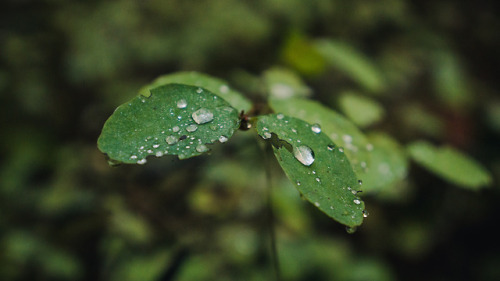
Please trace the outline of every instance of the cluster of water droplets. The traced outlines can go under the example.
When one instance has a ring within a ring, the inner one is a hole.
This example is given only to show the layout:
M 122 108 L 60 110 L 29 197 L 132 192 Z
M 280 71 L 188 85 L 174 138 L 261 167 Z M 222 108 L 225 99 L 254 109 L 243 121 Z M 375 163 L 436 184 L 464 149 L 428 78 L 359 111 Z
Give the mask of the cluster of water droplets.
M 167 128 L 157 133 L 157 137 L 148 136 L 137 150 L 137 152 L 132 154 L 129 159 L 134 161 L 138 164 L 144 164 L 147 162 L 146 157 L 150 155 L 154 155 L 158 157 L 168 154 L 172 154 L 177 155 L 181 158 L 188 157 L 192 150 L 201 153 L 207 152 L 210 150 L 206 144 L 218 142 L 223 143 L 229 141 L 226 135 L 215 136 L 211 139 L 204 141 L 194 134 L 199 130 L 203 125 L 205 133 L 209 127 L 214 132 L 224 128 L 223 124 L 214 123 L 215 116 L 213 110 L 203 107 L 197 109 L 184 98 L 181 98 L 173 102 L 174 107 L 169 107 L 167 113 L 162 119 L 172 121 L 178 121 L 179 123 L 171 128 Z M 216 109 L 230 113 L 236 110 L 231 106 Z M 222 92 L 228 92 L 230 87 L 223 85 L 219 90 Z M 205 91 L 201 88 L 195 90 L 196 94 L 201 94 Z M 200 101 L 204 102 L 208 98 L 200 95 Z M 186 117 L 187 110 L 196 110 Z M 146 103 L 146 99 L 141 98 L 141 103 Z M 139 128 L 134 130 L 139 133 L 143 128 Z M 217 96 L 212 96 L 215 101 Z

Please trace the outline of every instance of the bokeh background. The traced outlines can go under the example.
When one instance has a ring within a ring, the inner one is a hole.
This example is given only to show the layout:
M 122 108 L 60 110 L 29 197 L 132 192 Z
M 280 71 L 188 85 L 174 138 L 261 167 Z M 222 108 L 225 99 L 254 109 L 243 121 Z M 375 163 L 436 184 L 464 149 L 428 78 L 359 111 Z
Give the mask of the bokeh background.
M 431 1 L 385 0 L 378 1 L 226 0 L 211 1 L 153 0 L 73 1 L 51 0 L 7 0 L 0 3 L 0 127 L 0 280 L 275 280 L 267 217 L 266 179 L 261 151 L 252 132 L 239 132 L 226 144 L 217 147 L 211 155 L 180 161 L 173 157 L 154 158 L 144 166 L 126 165 L 111 169 L 95 144 L 105 121 L 117 106 L 135 96 L 140 87 L 162 74 L 184 70 L 194 70 L 222 78 L 255 101 L 264 101 L 267 93 L 263 72 L 278 66 L 294 73 L 303 80 L 311 97 L 341 112 L 344 93 L 354 93 L 378 103 L 381 111 L 370 125 L 357 120 L 364 131 L 384 131 L 403 145 L 417 139 L 451 145 L 479 161 L 492 175 L 494 182 L 482 190 L 469 190 L 448 182 L 411 162 L 405 177 L 390 184 L 385 192 L 364 195 L 370 215 L 354 235 L 303 200 L 272 161 L 274 223 L 282 280 L 500 280 L 500 248 L 497 237 L 500 166 L 500 103 L 498 78 L 500 21 L 497 1 Z M 315 39 L 334 40 L 344 45 L 339 67 L 332 66 L 310 49 Z

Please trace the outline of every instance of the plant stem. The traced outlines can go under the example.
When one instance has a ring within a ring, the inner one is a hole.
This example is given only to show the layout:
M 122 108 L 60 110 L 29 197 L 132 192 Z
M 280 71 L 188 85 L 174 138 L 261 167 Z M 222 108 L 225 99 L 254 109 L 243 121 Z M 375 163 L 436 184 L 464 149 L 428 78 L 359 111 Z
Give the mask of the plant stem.
M 276 243 L 275 220 L 272 204 L 272 165 L 271 156 L 273 152 L 270 144 L 266 144 L 265 152 L 266 174 L 266 181 L 267 213 L 267 220 L 270 237 L 271 255 L 272 262 L 275 274 L 275 280 L 280 281 L 281 279 L 281 274 L 279 260 Z

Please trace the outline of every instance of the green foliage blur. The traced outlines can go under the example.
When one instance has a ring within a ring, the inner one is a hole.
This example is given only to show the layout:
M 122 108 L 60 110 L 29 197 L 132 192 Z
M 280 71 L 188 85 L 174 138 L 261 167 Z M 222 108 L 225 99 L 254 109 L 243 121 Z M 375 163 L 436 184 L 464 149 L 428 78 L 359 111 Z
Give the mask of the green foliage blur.
M 155 0 L 73 1 L 51 0 L 7 0 L 0 3 L 0 108 L 1 112 L 0 167 L 0 280 L 274 280 L 274 268 L 271 258 L 265 165 L 271 170 L 274 226 L 282 280 L 500 280 L 500 248 L 496 242 L 500 171 L 500 103 L 498 78 L 500 21 L 496 1 L 426 1 L 392 0 L 370 1 L 230 0 L 208 1 Z M 363 196 L 370 215 L 354 234 L 348 234 L 343 227 L 300 198 L 298 193 L 274 161 L 266 165 L 254 135 L 240 131 L 226 144 L 214 148 L 212 155 L 180 161 L 173 156 L 150 160 L 146 166 L 126 165 L 111 169 L 95 144 L 103 124 L 117 106 L 136 96 L 140 88 L 163 74 L 179 71 L 198 71 L 228 80 L 236 88 L 258 103 L 269 92 L 283 95 L 283 88 L 269 87 L 269 81 L 288 79 L 297 84 L 296 78 L 282 77 L 275 69 L 283 69 L 306 82 L 297 91 L 343 113 L 389 152 L 395 140 L 404 146 L 421 139 L 437 145 L 450 145 L 475 159 L 493 174 L 493 183 L 481 190 L 464 189 L 413 163 L 401 162 L 406 152 L 398 144 L 395 156 L 397 167 L 410 167 L 400 180 L 380 183 L 382 191 Z

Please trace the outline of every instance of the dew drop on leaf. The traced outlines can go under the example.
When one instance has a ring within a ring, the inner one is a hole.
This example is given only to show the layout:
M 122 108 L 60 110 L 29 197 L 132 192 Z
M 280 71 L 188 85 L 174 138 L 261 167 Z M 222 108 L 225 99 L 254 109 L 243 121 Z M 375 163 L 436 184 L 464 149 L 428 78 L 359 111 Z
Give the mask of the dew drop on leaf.
M 264 132 L 262 138 L 264 139 L 268 139 L 272 137 L 271 133 L 268 132 Z
M 137 163 L 138 164 L 142 165 L 146 163 L 147 161 L 145 158 L 144 159 L 138 160 Z
M 176 139 L 178 138 L 172 135 L 168 136 L 167 136 L 165 140 L 167 144 L 172 145 L 176 143 L 177 143 L 178 140 Z
M 304 165 L 308 166 L 312 165 L 315 160 L 315 157 L 313 151 L 307 146 L 299 146 L 293 148 L 293 153 L 295 158 Z
M 331 144 L 327 146 L 327 148 L 329 151 L 333 151 L 335 148 L 335 146 Z
M 210 149 L 206 146 L 207 145 L 201 144 L 196 147 L 196 151 L 201 153 L 206 152 Z
M 192 117 L 197 124 L 204 124 L 210 122 L 214 119 L 214 115 L 213 114 L 210 110 L 203 108 L 201 108 L 193 113 L 192 116 Z
M 194 124 L 192 124 L 186 127 L 186 131 L 190 132 L 194 132 L 199 128 Z
M 363 210 L 362 213 L 363 213 L 363 217 L 366 218 L 369 216 L 369 212 L 367 210 Z
M 311 128 L 312 131 L 317 134 L 321 133 L 321 128 L 319 124 L 313 124 Z
M 228 141 L 228 138 L 227 137 L 222 135 L 222 136 L 219 137 L 219 141 L 220 143 L 224 143 Z
M 358 205 L 362 202 L 358 199 L 354 199 L 353 202 L 357 205 Z
M 177 107 L 181 109 L 186 108 L 187 106 L 187 101 L 184 99 L 180 99 L 182 100 L 177 101 Z
M 180 130 L 179 126 L 174 126 L 172 129 L 172 130 L 174 133 L 179 131 Z
M 279 115 L 278 113 L 277 117 L 276 115 L 277 119 L 282 120 L 284 117 L 284 115 L 280 113 Z
M 351 227 L 347 226 L 346 228 L 346 232 L 349 234 L 352 234 L 356 232 L 357 228 L 358 227 Z

